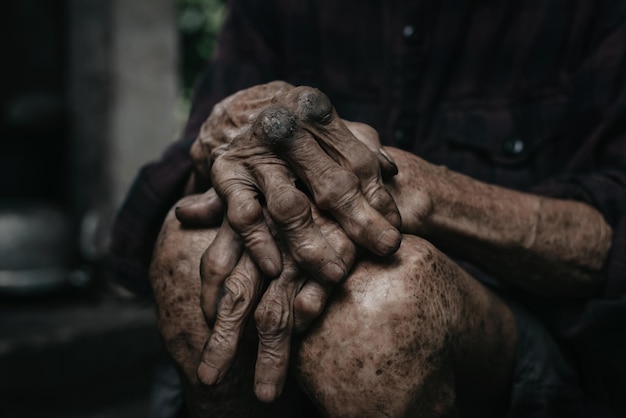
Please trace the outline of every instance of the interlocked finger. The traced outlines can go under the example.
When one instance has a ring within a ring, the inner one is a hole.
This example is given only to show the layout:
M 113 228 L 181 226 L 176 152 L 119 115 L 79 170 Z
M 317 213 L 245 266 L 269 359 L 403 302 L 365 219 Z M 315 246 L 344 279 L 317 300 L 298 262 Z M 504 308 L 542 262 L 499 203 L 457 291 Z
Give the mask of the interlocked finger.
M 213 188 L 210 188 L 208 191 L 200 195 L 194 195 L 189 202 L 181 206 L 177 206 L 175 210 L 176 217 L 184 227 L 207 227 L 216 225 L 222 218 L 224 207 L 223 203 Z
M 382 147 L 377 131 L 367 124 L 341 119 L 341 120 L 350 131 L 357 139 L 368 147 L 371 151 L 375 153 L 379 163 L 383 180 L 387 180 L 398 174 L 398 167 L 389 154 Z
M 377 212 L 369 203 L 361 192 L 358 177 L 337 164 L 329 158 L 320 158 L 324 153 L 316 141 L 307 133 L 302 132 L 295 142 L 294 146 L 286 153 L 295 170 L 307 185 L 311 191 L 318 207 L 331 213 L 336 220 L 341 224 L 349 236 L 359 244 L 380 255 L 392 254 L 399 246 L 401 237 L 397 229 Z
M 225 158 L 215 161 L 213 177 L 214 186 L 219 195 L 223 197 L 227 205 L 227 216 L 231 226 L 242 238 L 250 254 L 264 274 L 270 277 L 277 277 L 282 267 L 282 261 L 280 253 L 272 235 L 269 230 L 264 218 L 258 187 L 255 180 L 251 175 L 246 166 L 239 164 L 239 161 L 229 158 Z
M 286 167 L 278 167 L 274 170 L 269 170 L 264 164 L 256 167 L 255 172 L 259 180 L 259 184 L 267 200 L 267 209 L 275 226 L 279 229 L 280 235 L 286 243 L 291 255 L 298 266 L 307 274 L 314 277 L 319 281 L 331 284 L 337 283 L 344 278 L 351 264 L 347 264 L 327 241 L 314 221 L 309 198 L 301 191 L 295 187 L 293 177 L 288 171 Z
M 300 128 L 312 135 L 322 148 L 332 160 L 348 171 L 356 175 L 359 180 L 362 193 L 371 205 L 391 223 L 399 228 L 400 222 L 399 212 L 393 199 L 384 186 L 381 173 L 381 161 L 386 173 L 392 170 L 398 171 L 391 160 L 379 146 L 377 151 L 372 150 L 369 145 L 378 142 L 376 131 L 371 128 L 366 133 L 366 125 L 353 126 L 361 134 L 368 137 L 365 142 L 358 139 L 338 115 L 327 96 L 318 90 L 310 87 L 298 87 L 287 91 L 277 97 L 277 101 L 292 106 L 297 116 Z
M 292 263 L 286 262 L 281 275 L 270 283 L 255 311 L 255 320 L 259 338 L 259 342 L 255 374 L 255 393 L 258 399 L 265 402 L 274 401 L 282 391 L 287 374 L 291 344 L 291 337 L 294 325 L 293 302 L 296 295 L 304 280 L 298 273 L 296 268 Z
M 306 330 L 313 320 L 317 318 L 323 311 L 326 305 L 328 299 L 335 286 L 323 281 L 316 280 L 315 276 L 308 276 L 306 282 L 298 293 L 294 302 L 295 332 L 302 332 Z M 312 206 L 313 220 L 326 240 L 335 250 L 343 261 L 345 265 L 353 265 L 357 252 L 357 248 L 349 238 L 338 223 L 328 217 L 323 215 L 318 209 Z
M 251 313 L 258 298 L 262 281 L 261 274 L 257 267 L 247 254 L 244 254 L 230 276 L 225 280 L 217 311 L 217 319 L 202 353 L 202 359 L 197 372 L 199 380 L 206 385 L 218 384 L 232 364 L 236 354 L 238 344 L 243 334 L 248 318 Z
M 269 140 L 268 145 L 287 161 L 312 194 L 317 207 L 330 212 L 340 223 L 351 238 L 361 245 L 380 255 L 392 254 L 399 246 L 401 238 L 399 231 L 393 226 L 400 224 L 399 213 L 391 197 L 382 183 L 378 161 L 373 152 L 356 138 L 339 119 L 325 95 L 315 89 L 305 88 L 296 88 L 276 98 L 278 110 L 281 106 L 296 107 L 298 129 L 293 128 L 294 121 L 292 113 L 270 109 L 260 114 L 257 120 Z
M 243 243 L 237 233 L 231 228 L 227 218 L 225 218 L 215 238 L 204 253 L 201 259 L 200 269 L 201 283 L 201 307 L 208 324 L 213 325 L 216 317 L 217 301 L 224 282 L 238 263 L 240 257 L 243 249 Z

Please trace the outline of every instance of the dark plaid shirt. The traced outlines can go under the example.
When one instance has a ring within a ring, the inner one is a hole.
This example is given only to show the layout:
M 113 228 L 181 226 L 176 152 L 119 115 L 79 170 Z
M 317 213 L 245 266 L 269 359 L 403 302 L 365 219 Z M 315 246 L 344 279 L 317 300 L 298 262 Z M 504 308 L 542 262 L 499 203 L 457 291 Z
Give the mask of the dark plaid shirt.
M 438 1 L 362 0 L 229 0 L 229 13 L 219 40 L 218 51 L 200 81 L 183 139 L 168 149 L 161 160 L 143 167 L 114 225 L 109 265 L 118 281 L 137 291 L 148 291 L 147 270 L 155 237 L 167 210 L 178 199 L 191 167 L 188 150 L 200 126 L 216 102 L 237 90 L 276 79 L 318 87 L 328 95 L 343 118 L 365 122 L 377 128 L 385 144 L 407 149 L 429 160 L 481 180 L 521 190 L 587 202 L 599 210 L 614 229 L 613 245 L 607 267 L 608 282 L 604 297 L 584 304 L 573 317 L 556 322 L 559 336 L 571 343 L 573 355 L 583 358 L 590 350 L 595 356 L 620 357 L 620 364 L 591 362 L 593 370 L 585 370 L 587 381 L 609 381 L 626 392 L 624 363 L 626 346 L 623 335 L 616 347 L 616 333 L 626 333 L 626 1 L 572 0 L 442 0 Z M 616 393 L 602 389 L 594 396 L 610 398 Z

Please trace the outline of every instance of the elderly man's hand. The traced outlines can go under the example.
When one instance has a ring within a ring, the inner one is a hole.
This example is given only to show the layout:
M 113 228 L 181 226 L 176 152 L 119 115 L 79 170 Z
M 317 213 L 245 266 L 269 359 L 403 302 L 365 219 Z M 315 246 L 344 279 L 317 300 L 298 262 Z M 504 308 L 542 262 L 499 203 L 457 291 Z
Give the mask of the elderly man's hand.
M 245 330 L 253 311 L 259 341 L 256 364 L 254 389 L 258 399 L 267 402 L 273 401 L 280 395 L 286 378 L 291 348 L 291 339 L 293 332 L 301 331 L 307 327 L 311 320 L 320 314 L 333 287 L 307 278 L 296 265 L 288 252 L 282 246 L 283 268 L 279 277 L 268 283 L 245 251 L 224 283 L 219 300 L 211 299 L 218 306 L 204 307 L 217 311 L 217 317 L 209 338 L 203 350 L 202 358 L 197 375 L 201 382 L 211 385 L 222 381 L 234 360 Z M 312 205 L 313 218 L 322 235 L 341 258 L 352 263 L 356 255 L 356 248 L 336 222 L 324 216 Z
M 380 146 L 375 131 L 365 125 L 340 120 L 326 97 L 319 91 L 309 88 L 296 88 L 284 82 L 273 82 L 239 92 L 218 104 L 205 124 L 191 152 L 196 166 L 194 177 L 196 193 L 204 190 L 200 185 L 212 166 L 216 187 L 228 203 L 229 209 L 220 234 L 203 259 L 203 276 L 219 286 L 232 270 L 241 253 L 243 242 L 265 275 L 276 278 L 282 268 L 280 253 L 261 215 L 261 207 L 267 203 L 270 214 L 286 235 L 289 246 L 297 264 L 323 281 L 337 282 L 352 265 L 339 259 L 315 230 L 308 207 L 308 197 L 294 186 L 293 168 L 301 181 L 305 183 L 318 206 L 329 211 L 354 241 L 378 254 L 388 254 L 398 248 L 400 237 L 396 228 L 400 223 L 400 216 L 393 200 L 383 185 L 381 177 L 391 177 L 397 173 L 397 168 Z M 224 203 L 211 188 L 206 194 L 195 198 L 193 203 L 177 209 L 177 217 L 185 226 L 206 226 L 214 224 L 221 215 Z M 278 114 L 290 119 L 292 132 L 280 130 Z M 251 124 L 271 102 L 275 111 L 267 111 L 251 133 Z M 205 295 L 216 295 L 208 285 Z M 210 296 L 203 305 L 214 306 Z M 210 322 L 214 316 L 212 312 L 206 312 Z M 346 126 L 355 131 L 355 137 Z
M 218 197 L 211 185 L 210 173 L 214 160 L 220 153 L 215 150 L 228 144 L 250 127 L 260 112 L 264 110 L 270 103 L 279 101 L 305 118 L 302 124 L 328 154 L 322 154 L 319 147 L 311 148 L 305 158 L 294 158 L 292 162 L 305 168 L 308 172 L 301 171 L 305 182 L 319 164 L 318 157 L 322 157 L 325 162 L 330 156 L 339 165 L 357 176 L 366 199 L 396 226 L 400 223 L 398 213 L 387 193 L 381 187 L 381 177 L 388 178 L 397 174 L 397 167 L 380 145 L 376 135 L 358 135 L 359 132 L 372 130 L 365 125 L 339 120 L 327 99 L 321 92 L 310 88 L 296 88 L 280 80 L 242 90 L 226 98 L 216 105 L 208 118 L 202 126 L 199 134 L 192 146 L 190 154 L 194 163 L 194 170 L 187 188 L 188 193 L 207 193 L 203 196 L 197 196 L 182 207 L 177 208 L 176 215 L 185 226 L 199 226 L 203 227 L 216 224 L 221 218 L 223 203 Z M 357 130 L 356 137 L 371 149 L 372 153 L 366 154 L 362 145 L 356 150 L 354 138 L 342 127 L 342 122 Z M 321 118 L 327 118 L 323 124 L 316 123 L 311 112 L 322 112 Z M 338 133 L 344 134 L 341 144 L 332 135 Z M 372 155 L 376 157 L 378 164 L 372 161 Z M 316 160 L 312 165 L 307 158 Z M 280 156 L 285 157 L 287 153 L 281 152 Z M 318 105 L 318 109 L 313 109 L 313 105 Z M 322 129 L 327 124 L 330 129 Z M 320 197 L 327 196 L 324 192 Z
M 227 196 L 229 184 L 234 176 L 239 183 L 244 178 L 251 186 L 245 191 L 250 194 L 235 207 L 252 203 L 264 216 L 259 224 L 263 228 L 268 228 L 266 233 L 271 241 L 275 238 L 269 231 L 276 231 L 277 237 L 291 251 L 282 253 L 280 276 L 271 282 L 256 310 L 255 316 L 259 335 L 259 349 L 256 374 L 257 394 L 261 400 L 271 401 L 280 393 L 287 369 L 292 329 L 302 330 L 321 313 L 333 287 L 343 278 L 354 262 L 356 248 L 340 226 L 333 220 L 323 215 L 304 193 L 295 186 L 295 179 L 282 161 L 276 158 L 268 147 L 264 122 L 271 117 L 294 117 L 283 109 L 272 106 L 260 114 L 251 131 L 232 141 L 233 152 L 226 151 L 216 159 L 214 167 L 217 172 L 216 189 Z M 206 252 L 201 263 L 202 289 L 202 306 L 209 323 L 215 322 L 214 329 L 204 351 L 198 373 L 199 380 L 207 384 L 214 384 L 221 380 L 233 359 L 241 333 L 257 299 L 254 290 L 260 287 L 261 274 L 247 256 L 240 258 L 244 247 L 240 235 L 232 229 L 230 216 L 226 216 L 217 236 Z M 375 147 L 378 141 L 374 130 L 362 124 L 346 122 L 351 130 L 365 145 Z M 286 216 L 302 217 L 298 224 L 300 231 L 293 228 L 284 220 Z M 287 196 L 288 204 L 294 206 L 294 200 L 300 205 L 292 209 L 288 207 L 276 208 L 271 203 L 278 204 Z M 326 263 L 339 261 L 339 273 L 326 271 Z M 258 189 L 265 197 L 267 205 L 260 205 L 253 193 Z M 256 167 L 258 171 L 251 171 L 248 167 Z M 298 269 L 297 264 L 304 269 L 304 273 Z
M 195 190 L 202 190 L 202 181 L 210 167 L 214 188 L 177 211 L 177 217 L 186 225 L 205 225 L 215 220 L 225 200 L 228 209 L 216 238 L 204 254 L 201 265 L 202 289 L 202 307 L 208 322 L 216 326 L 205 348 L 198 374 L 201 381 L 211 385 L 220 380 L 233 358 L 242 327 L 257 300 L 254 291 L 239 299 L 243 289 L 256 289 L 263 274 L 279 278 L 272 282 L 258 305 L 256 317 L 260 340 L 257 370 L 258 396 L 268 401 L 279 393 L 286 371 L 292 327 L 303 329 L 322 312 L 332 287 L 346 276 L 354 260 L 354 246 L 350 238 L 378 254 L 391 254 L 399 245 L 399 213 L 381 178 L 396 175 L 397 168 L 380 146 L 375 130 L 365 125 L 340 120 L 325 95 L 314 89 L 292 87 L 284 83 L 275 82 L 238 93 L 218 106 L 205 125 L 192 151 L 195 163 Z M 342 226 L 318 212 L 316 205 L 324 209 Z M 289 251 L 281 253 L 275 239 L 281 240 Z M 286 312 L 293 322 L 284 322 Z

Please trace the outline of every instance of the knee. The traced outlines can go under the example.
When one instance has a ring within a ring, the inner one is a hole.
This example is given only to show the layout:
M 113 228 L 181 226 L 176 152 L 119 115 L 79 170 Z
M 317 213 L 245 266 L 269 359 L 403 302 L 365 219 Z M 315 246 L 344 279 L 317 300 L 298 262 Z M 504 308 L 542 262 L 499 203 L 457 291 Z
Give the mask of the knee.
M 203 345 L 208 334 L 208 329 L 199 306 L 200 291 L 199 263 L 203 252 L 214 235 L 212 230 L 193 230 L 181 228 L 172 210 L 165 219 L 154 248 L 149 275 L 156 306 L 158 328 L 169 352 L 187 377 L 194 377 L 198 359 Z
M 331 303 L 331 308 L 324 322 L 336 329 L 341 325 L 332 321 L 345 319 L 346 315 L 359 320 L 358 327 L 370 321 L 380 332 L 383 325 L 393 334 L 394 340 L 402 339 L 409 340 L 419 336 L 420 341 L 427 337 L 437 338 L 442 334 L 453 332 L 458 324 L 463 300 L 458 267 L 446 256 L 426 240 L 413 236 L 405 236 L 398 252 L 392 257 L 360 261 L 347 281 L 335 294 Z
M 411 236 L 405 236 L 401 247 L 394 257 L 372 261 L 361 261 L 343 287 L 336 292 L 325 314 L 304 340 L 299 351 L 298 370 L 303 384 L 313 398 L 331 415 L 354 408 L 345 415 L 358 416 L 366 411 L 379 411 L 400 417 L 414 407 L 417 399 L 424 405 L 434 408 L 444 409 L 453 407 L 453 383 L 450 366 L 450 348 L 457 332 L 462 300 L 456 269 L 450 260 L 425 240 Z M 435 387 L 440 396 L 434 403 L 432 393 Z M 424 402 L 424 395 L 430 399 Z
M 399 328 L 410 321 L 413 325 L 424 324 L 415 331 L 422 338 L 436 330 L 452 330 L 458 322 L 462 300 L 457 267 L 448 257 L 426 240 L 413 236 L 404 236 L 402 246 L 393 258 L 369 261 L 355 270 L 355 280 L 348 282 L 345 290 L 355 296 L 354 302 L 360 309 L 371 310 L 375 318 L 382 318 L 395 328 Z

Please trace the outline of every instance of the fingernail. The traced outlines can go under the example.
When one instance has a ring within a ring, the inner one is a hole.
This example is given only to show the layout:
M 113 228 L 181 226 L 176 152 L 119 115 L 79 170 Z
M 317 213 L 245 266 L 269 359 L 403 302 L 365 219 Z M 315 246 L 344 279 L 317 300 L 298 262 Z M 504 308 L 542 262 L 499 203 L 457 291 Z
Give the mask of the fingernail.
M 219 376 L 219 370 L 209 365 L 203 361 L 200 364 L 197 373 L 198 378 L 203 384 L 208 385 L 213 385 L 217 383 Z
M 322 276 L 327 280 L 336 283 L 342 280 L 346 274 L 345 270 L 338 264 L 333 262 L 328 262 L 324 267 L 321 272 Z
M 376 248 L 379 250 L 382 255 L 386 255 L 393 254 L 399 247 L 401 243 L 401 237 L 398 231 L 392 228 L 388 228 L 381 234 L 376 244 Z
M 276 394 L 276 389 L 274 385 L 266 383 L 257 383 L 255 386 L 255 393 L 257 397 L 260 401 L 267 402 L 271 402 L 275 400 Z

